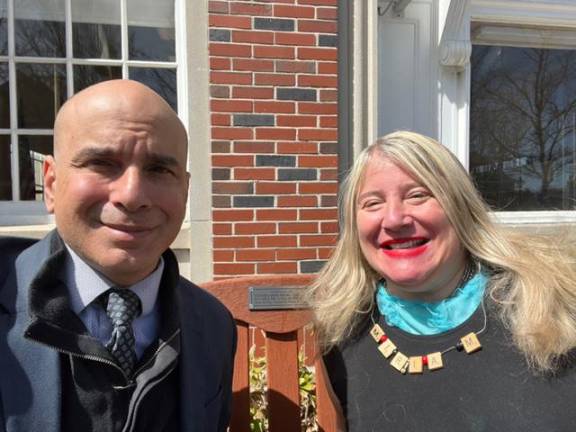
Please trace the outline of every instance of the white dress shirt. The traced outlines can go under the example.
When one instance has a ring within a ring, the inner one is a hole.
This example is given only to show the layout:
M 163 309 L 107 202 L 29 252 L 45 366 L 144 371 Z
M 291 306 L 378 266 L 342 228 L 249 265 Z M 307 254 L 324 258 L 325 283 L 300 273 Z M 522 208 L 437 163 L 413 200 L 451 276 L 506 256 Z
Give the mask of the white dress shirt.
M 67 245 L 66 246 L 68 252 L 65 265 L 64 280 L 68 289 L 71 310 L 80 317 L 90 334 L 99 340 L 105 345 L 110 338 L 112 331 L 112 324 L 105 311 L 97 299 L 102 294 L 115 285 L 94 269 Z M 159 326 L 159 309 L 157 300 L 160 282 L 165 262 L 160 258 L 157 268 L 148 277 L 124 289 L 130 289 L 140 298 L 142 307 L 142 314 L 134 320 L 132 325 L 136 344 L 135 349 L 137 357 L 141 358 L 146 348 L 158 338 Z

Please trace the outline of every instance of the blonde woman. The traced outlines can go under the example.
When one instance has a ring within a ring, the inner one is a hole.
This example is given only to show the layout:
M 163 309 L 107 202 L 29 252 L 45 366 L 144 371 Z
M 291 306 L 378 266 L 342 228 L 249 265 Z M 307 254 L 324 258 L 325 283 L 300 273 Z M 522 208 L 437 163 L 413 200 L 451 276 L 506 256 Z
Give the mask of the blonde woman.
M 409 132 L 396 132 L 380 139 L 360 153 L 344 185 L 341 204 L 342 230 L 338 246 L 309 293 L 315 311 L 318 340 L 324 349 L 326 370 L 350 432 L 385 431 L 576 431 L 576 375 L 571 354 L 576 346 L 576 275 L 573 257 L 560 241 L 548 241 L 505 230 L 491 222 L 487 207 L 461 164 L 444 146 L 425 136 Z

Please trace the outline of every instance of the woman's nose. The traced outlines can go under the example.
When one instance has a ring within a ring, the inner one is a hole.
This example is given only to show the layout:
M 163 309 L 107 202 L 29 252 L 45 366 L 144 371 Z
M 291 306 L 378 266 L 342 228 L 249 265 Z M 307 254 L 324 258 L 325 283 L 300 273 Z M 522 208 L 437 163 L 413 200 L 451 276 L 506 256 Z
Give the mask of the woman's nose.
M 391 230 L 395 230 L 406 227 L 412 223 L 412 217 L 409 213 L 407 208 L 405 204 L 399 201 L 400 202 L 388 202 L 385 209 L 381 224 L 383 229 Z

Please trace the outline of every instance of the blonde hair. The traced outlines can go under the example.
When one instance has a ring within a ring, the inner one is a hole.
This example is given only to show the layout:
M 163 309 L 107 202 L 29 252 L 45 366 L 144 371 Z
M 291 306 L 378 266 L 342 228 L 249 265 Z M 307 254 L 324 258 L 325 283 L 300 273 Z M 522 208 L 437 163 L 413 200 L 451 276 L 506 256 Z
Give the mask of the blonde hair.
M 453 154 L 435 140 L 412 132 L 401 131 L 384 136 L 360 153 L 343 184 L 340 196 L 341 233 L 333 253 L 310 290 L 309 299 L 315 312 L 316 329 L 320 345 L 326 350 L 347 340 L 373 307 L 375 287 L 381 276 L 368 265 L 360 249 L 356 223 L 356 202 L 368 164 L 374 158 L 387 159 L 401 167 L 428 189 L 439 202 L 456 232 L 463 247 L 491 273 L 488 293 L 498 306 L 501 318 L 509 329 L 515 344 L 524 354 L 529 365 L 540 371 L 549 372 L 555 369 L 559 360 L 576 346 L 576 273 L 574 267 L 574 254 L 559 242 L 506 229 L 493 223 L 489 215 L 489 210 L 466 171 Z

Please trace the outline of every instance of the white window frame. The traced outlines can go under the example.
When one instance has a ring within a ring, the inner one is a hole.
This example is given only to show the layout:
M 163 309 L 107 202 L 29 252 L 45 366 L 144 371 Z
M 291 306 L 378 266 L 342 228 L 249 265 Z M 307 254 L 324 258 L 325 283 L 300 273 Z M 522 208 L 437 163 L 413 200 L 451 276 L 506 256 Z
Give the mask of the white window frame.
M 378 23 L 383 21 L 377 12 L 378 6 L 385 10 L 390 1 L 395 3 L 384 18 L 410 24 L 413 16 L 410 8 L 430 7 L 429 22 L 424 26 L 418 26 L 414 34 L 421 38 L 420 32 L 425 28 L 430 29 L 426 37 L 426 48 L 421 44 L 416 49 L 429 49 L 432 65 L 423 64 L 417 65 L 420 69 L 431 66 L 427 86 L 435 96 L 428 112 L 433 121 L 419 119 L 414 128 L 437 138 L 457 156 L 464 166 L 468 168 L 469 143 L 470 59 L 472 48 L 470 37 L 470 25 L 472 21 L 513 25 L 576 28 L 576 0 L 571 0 L 367 0 L 355 3 L 353 12 L 354 32 L 352 59 L 354 65 L 353 80 L 352 122 L 353 150 L 354 156 L 377 136 L 378 103 L 372 95 L 378 94 L 378 63 L 385 64 L 385 59 L 378 59 Z M 494 212 L 493 217 L 500 222 L 511 225 L 556 225 L 576 222 L 576 211 L 517 211 L 513 212 Z M 416 92 L 420 104 L 426 103 L 426 98 Z M 416 51 L 412 53 L 419 62 L 422 56 Z M 396 5 L 401 5 L 400 11 L 395 14 Z
M 540 26 L 576 29 L 576 3 L 572 0 L 551 0 L 547 1 L 525 0 L 450 0 L 448 8 L 446 21 L 440 44 L 441 60 L 444 69 L 442 77 L 444 88 L 452 89 L 453 94 L 440 94 L 440 139 L 457 154 L 467 168 L 469 148 L 469 129 L 470 75 L 471 69 L 469 60 L 472 46 L 470 39 L 470 22 L 494 23 L 523 26 Z M 493 212 L 494 218 L 500 222 L 511 225 L 554 224 L 576 223 L 576 211 L 559 211 L 535 211 Z M 447 97 L 451 97 L 459 103 L 449 103 Z
M 186 44 L 185 21 L 186 15 L 178 12 L 184 8 L 185 0 L 174 0 L 175 16 L 175 61 L 144 61 L 128 59 L 128 31 L 127 0 L 120 0 L 121 48 L 121 59 L 86 59 L 73 57 L 72 22 L 71 4 L 75 0 L 65 0 L 66 58 L 16 56 L 15 49 L 14 16 L 14 2 L 19 0 L 7 0 L 8 36 L 8 55 L 0 57 L 3 62 L 8 62 L 9 70 L 10 118 L 11 127 L 7 129 L 0 129 L 0 134 L 11 135 L 12 197 L 19 197 L 20 182 L 18 154 L 18 136 L 23 135 L 53 136 L 53 129 L 23 129 L 12 127 L 17 124 L 17 102 L 16 63 L 62 64 L 66 66 L 67 94 L 68 99 L 74 94 L 74 80 L 73 69 L 75 65 L 108 66 L 121 67 L 123 79 L 129 77 L 129 67 L 148 67 L 172 69 L 176 71 L 177 100 L 179 116 L 188 128 L 189 113 L 187 83 Z M 24 232 L 28 232 L 28 225 L 46 225 L 46 231 L 54 224 L 53 216 L 48 214 L 42 201 L 26 201 L 15 199 L 11 201 L 0 201 L 0 227 L 5 227 L 7 231 L 16 226 L 22 226 Z

